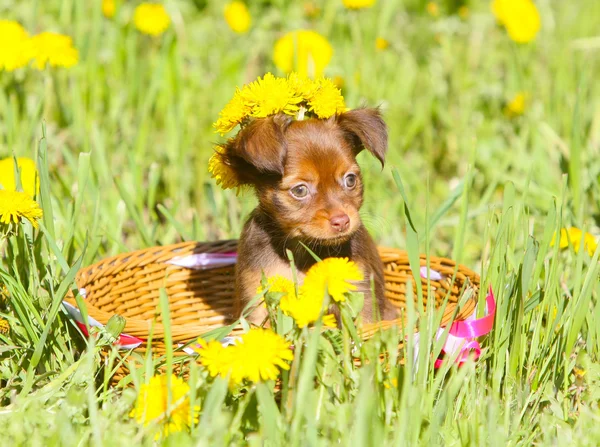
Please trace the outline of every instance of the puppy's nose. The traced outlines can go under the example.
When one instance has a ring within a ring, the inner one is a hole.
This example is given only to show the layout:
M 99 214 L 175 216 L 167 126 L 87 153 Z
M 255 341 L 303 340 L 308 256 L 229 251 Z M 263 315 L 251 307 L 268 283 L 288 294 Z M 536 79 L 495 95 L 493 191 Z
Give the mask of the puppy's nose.
M 333 229 L 338 232 L 342 232 L 348 229 L 350 221 L 349 217 L 347 214 L 343 213 L 343 214 L 336 215 L 330 218 L 330 223 Z

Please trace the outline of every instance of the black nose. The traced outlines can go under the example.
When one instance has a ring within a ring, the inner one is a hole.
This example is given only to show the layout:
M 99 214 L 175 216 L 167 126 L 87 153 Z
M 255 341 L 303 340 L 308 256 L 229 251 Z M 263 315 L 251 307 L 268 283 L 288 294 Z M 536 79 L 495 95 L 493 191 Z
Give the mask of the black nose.
M 331 217 L 330 219 L 330 223 L 333 229 L 338 232 L 342 232 L 347 230 L 349 226 L 350 220 L 348 215 L 344 213 Z

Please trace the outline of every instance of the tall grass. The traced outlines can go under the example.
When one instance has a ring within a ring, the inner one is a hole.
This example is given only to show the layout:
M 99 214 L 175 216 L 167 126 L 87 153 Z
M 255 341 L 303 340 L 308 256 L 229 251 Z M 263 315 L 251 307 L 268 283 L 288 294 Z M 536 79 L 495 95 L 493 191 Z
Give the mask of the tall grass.
M 193 401 L 201 405 L 200 421 L 188 433 L 173 434 L 165 442 L 172 445 L 281 445 L 382 445 L 597 445 L 600 438 L 600 326 L 598 312 L 600 249 L 593 254 L 550 246 L 555 231 L 573 225 L 598 234 L 600 207 L 600 102 L 597 35 L 600 3 L 538 1 L 544 28 L 533 45 L 516 46 L 495 23 L 487 5 L 472 2 L 467 20 L 454 15 L 428 16 L 423 1 L 382 1 L 367 11 L 346 11 L 338 1 L 315 2 L 322 10 L 316 18 L 304 17 L 302 2 L 251 2 L 254 24 L 249 36 L 233 35 L 223 21 L 220 1 L 165 1 L 173 21 L 171 29 L 159 39 L 143 36 L 128 24 L 133 2 L 122 2 L 115 20 L 103 18 L 99 1 L 0 1 L 1 16 L 19 20 L 32 32 L 49 28 L 72 35 L 82 57 L 73 69 L 26 73 L 15 78 L 0 72 L 0 156 L 28 156 L 38 161 L 44 217 L 38 233 L 25 223 L 18 236 L 0 243 L 0 279 L 11 299 L 0 306 L 0 316 L 9 320 L 11 333 L 0 336 L 0 423 L 7 445 L 151 445 L 153 427 L 142 428 L 128 417 L 137 388 L 111 388 L 101 349 L 116 361 L 126 355 L 110 347 L 110 334 L 84 340 L 59 307 L 79 268 L 112 254 L 183 240 L 235 239 L 255 201 L 251 195 L 221 191 L 208 176 L 206 165 L 217 137 L 210 126 L 237 86 L 275 68 L 270 60 L 274 40 L 283 32 L 301 27 L 312 27 L 328 37 L 336 52 L 326 74 L 343 77 L 347 105 L 382 105 L 390 130 L 390 151 L 383 172 L 366 153 L 359 156 L 366 182 L 365 223 L 380 244 L 408 249 L 414 273 L 418 253 L 449 256 L 481 273 L 480 312 L 488 285 L 494 290 L 498 304 L 493 332 L 482 341 L 483 355 L 477 362 L 434 370 L 430 355 L 441 347 L 434 337 L 438 315 L 433 309 L 409 308 L 407 334 L 421 321 L 417 361 L 402 362 L 393 353 L 384 368 L 376 359 L 382 351 L 394 352 L 402 333 L 385 333 L 364 344 L 355 355 L 372 361 L 359 369 L 337 356 L 322 338 L 306 336 L 294 388 L 285 399 L 275 399 L 272 385 L 260 384 L 235 400 L 229 395 L 226 381 L 212 379 L 192 361 L 189 366 Z M 502 113 L 505 102 L 522 89 L 530 98 L 525 115 L 512 120 Z M 138 389 L 155 366 L 149 356 L 131 379 Z M 391 41 L 390 49 L 377 53 L 373 42 L 378 35 Z M 410 336 L 400 357 L 412 360 L 415 343 Z M 163 320 L 168 322 L 168 307 L 162 299 Z M 172 352 L 163 360 L 170 368 Z

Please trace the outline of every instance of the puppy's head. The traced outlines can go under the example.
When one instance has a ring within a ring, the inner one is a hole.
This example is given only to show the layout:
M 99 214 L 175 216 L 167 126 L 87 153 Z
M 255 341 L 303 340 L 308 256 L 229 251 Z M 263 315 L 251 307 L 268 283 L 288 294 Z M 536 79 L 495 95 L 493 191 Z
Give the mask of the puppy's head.
M 363 200 L 363 186 L 359 167 L 356 162 L 356 156 L 364 147 L 383 164 L 387 146 L 387 129 L 378 109 L 355 109 L 325 120 L 311 119 L 296 121 L 282 115 L 255 120 L 244 128 L 236 137 L 226 144 L 223 159 L 235 172 L 241 182 L 255 186 L 258 194 L 261 209 L 273 218 L 286 237 L 292 237 L 311 243 L 316 242 L 326 245 L 334 245 L 347 241 L 360 226 L 359 210 Z

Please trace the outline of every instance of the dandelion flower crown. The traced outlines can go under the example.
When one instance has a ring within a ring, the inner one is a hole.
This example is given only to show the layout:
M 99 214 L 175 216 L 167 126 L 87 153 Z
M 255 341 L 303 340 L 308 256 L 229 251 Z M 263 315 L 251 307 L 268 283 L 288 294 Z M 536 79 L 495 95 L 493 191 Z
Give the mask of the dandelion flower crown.
M 219 114 L 219 118 L 213 125 L 218 133 L 224 135 L 238 126 L 242 128 L 254 118 L 263 118 L 281 113 L 291 116 L 298 120 L 309 118 L 327 119 L 336 114 L 346 111 L 344 99 L 340 91 L 330 79 L 322 77 L 314 80 L 292 73 L 286 78 L 276 77 L 269 72 L 255 81 L 236 89 L 234 96 Z M 237 178 L 230 166 L 225 162 L 223 156 L 224 146 L 216 146 L 215 152 L 209 161 L 209 171 L 223 189 L 235 188 L 244 185 Z

